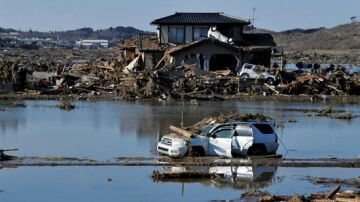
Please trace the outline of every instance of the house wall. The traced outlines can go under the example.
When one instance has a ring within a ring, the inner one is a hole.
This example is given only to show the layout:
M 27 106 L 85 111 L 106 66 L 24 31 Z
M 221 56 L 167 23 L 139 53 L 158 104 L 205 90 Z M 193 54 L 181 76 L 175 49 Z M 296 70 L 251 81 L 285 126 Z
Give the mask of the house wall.
M 159 51 L 152 51 L 150 52 L 144 52 L 142 53 L 142 57 L 144 64 L 145 67 L 149 69 L 153 69 L 161 59 L 163 57 L 164 53 L 165 52 Z
M 217 26 L 219 31 L 226 36 L 230 38 L 233 38 L 234 41 L 239 41 L 242 39 L 243 35 L 243 26 L 239 25 L 235 25 L 226 26 L 228 25 L 223 25 L 221 26 Z M 169 33 L 168 33 L 170 25 L 162 25 L 158 28 L 160 40 L 161 43 L 169 43 Z M 193 42 L 193 28 L 196 27 L 202 27 L 202 25 L 186 25 L 185 28 L 185 43 L 189 43 Z M 206 25 L 210 27 L 215 26 L 213 25 Z M 178 25 L 173 25 L 178 27 L 180 26 Z
M 186 64 L 194 64 L 194 60 L 196 60 L 198 65 L 197 66 L 198 68 L 203 69 L 208 71 L 210 70 L 210 66 L 209 65 L 211 56 L 215 55 L 216 54 L 228 54 L 236 56 L 236 57 L 239 61 L 238 67 L 235 68 L 238 68 L 242 64 L 241 59 L 242 61 L 242 57 L 240 52 L 233 51 L 231 50 L 216 44 L 203 44 L 203 45 L 179 52 L 172 55 L 174 58 L 174 63 L 177 67 L 178 66 Z M 203 60 L 203 67 L 200 66 L 201 62 L 200 60 Z

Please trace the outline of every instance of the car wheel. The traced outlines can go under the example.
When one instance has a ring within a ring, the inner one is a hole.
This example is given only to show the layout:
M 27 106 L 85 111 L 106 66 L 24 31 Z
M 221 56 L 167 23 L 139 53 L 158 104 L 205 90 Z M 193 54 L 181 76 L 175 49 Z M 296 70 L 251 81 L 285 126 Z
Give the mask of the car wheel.
M 253 156 L 257 156 L 266 155 L 267 153 L 266 149 L 264 145 L 257 145 L 250 147 L 248 151 L 248 155 Z
M 269 85 L 274 85 L 275 82 L 273 78 L 267 78 L 266 83 Z
M 191 148 L 189 154 L 190 156 L 195 157 L 201 157 L 205 155 L 203 150 L 201 147 L 201 149 L 196 147 L 195 148 Z
M 243 79 L 249 79 L 249 74 L 245 73 L 241 75 L 240 78 Z

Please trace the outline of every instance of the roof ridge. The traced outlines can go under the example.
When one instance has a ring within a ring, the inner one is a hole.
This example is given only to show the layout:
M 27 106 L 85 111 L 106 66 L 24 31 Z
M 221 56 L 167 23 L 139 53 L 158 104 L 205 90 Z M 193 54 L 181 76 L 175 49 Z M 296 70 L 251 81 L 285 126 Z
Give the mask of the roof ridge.
M 223 12 L 177 12 L 176 10 L 175 14 L 223 14 Z
M 226 17 L 234 18 L 239 20 L 251 22 L 250 21 L 249 19 L 242 18 L 235 16 L 229 15 L 222 12 L 222 13 L 219 14 Z

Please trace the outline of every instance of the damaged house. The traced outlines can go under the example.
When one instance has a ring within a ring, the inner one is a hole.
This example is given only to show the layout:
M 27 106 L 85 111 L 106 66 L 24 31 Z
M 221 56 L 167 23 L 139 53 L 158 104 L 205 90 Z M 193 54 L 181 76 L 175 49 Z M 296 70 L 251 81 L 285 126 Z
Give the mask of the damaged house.
M 200 69 L 208 71 L 229 70 L 233 72 L 238 72 L 244 63 L 250 63 L 270 67 L 271 60 L 272 48 L 276 45 L 271 34 L 263 33 L 244 33 L 244 27 L 250 25 L 249 21 L 235 17 L 229 16 L 223 13 L 178 13 L 152 21 L 151 24 L 157 26 L 157 34 L 140 34 L 136 39 L 132 39 L 126 43 L 123 47 L 125 57 L 135 62 L 125 69 L 130 69 L 139 64 L 144 67 L 151 69 L 157 68 L 163 65 L 165 60 L 169 64 L 176 66 L 185 65 L 193 65 Z
M 272 48 L 276 45 L 271 35 L 266 33 L 244 33 L 244 26 L 250 25 L 250 22 L 239 18 L 229 16 L 222 13 L 176 13 L 169 16 L 154 20 L 151 24 L 157 26 L 157 36 L 160 44 L 169 44 L 175 46 L 167 52 L 172 58 L 172 62 L 177 65 L 190 64 L 195 64 L 198 68 L 209 71 L 224 70 L 228 69 L 235 72 L 239 70 L 243 63 L 249 63 L 261 65 L 269 67 L 270 65 Z

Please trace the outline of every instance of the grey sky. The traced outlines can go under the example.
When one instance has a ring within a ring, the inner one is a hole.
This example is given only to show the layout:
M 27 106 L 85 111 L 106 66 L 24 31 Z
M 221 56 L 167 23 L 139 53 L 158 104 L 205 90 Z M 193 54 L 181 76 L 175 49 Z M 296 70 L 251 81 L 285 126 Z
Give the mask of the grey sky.
M 227 14 L 247 19 L 252 17 L 252 9 L 256 6 L 256 22 L 255 26 L 278 31 L 295 28 L 311 28 L 324 26 L 329 27 L 350 22 L 350 16 L 360 16 L 360 0 L 101 0 L 0 0 L 0 27 L 12 28 L 26 30 L 30 29 L 44 31 L 75 29 L 83 27 L 102 28 L 107 28 L 111 26 L 132 26 L 141 29 L 152 31 L 155 28 L 148 24 L 154 19 L 172 14 L 176 11 L 199 12 L 222 11 Z

